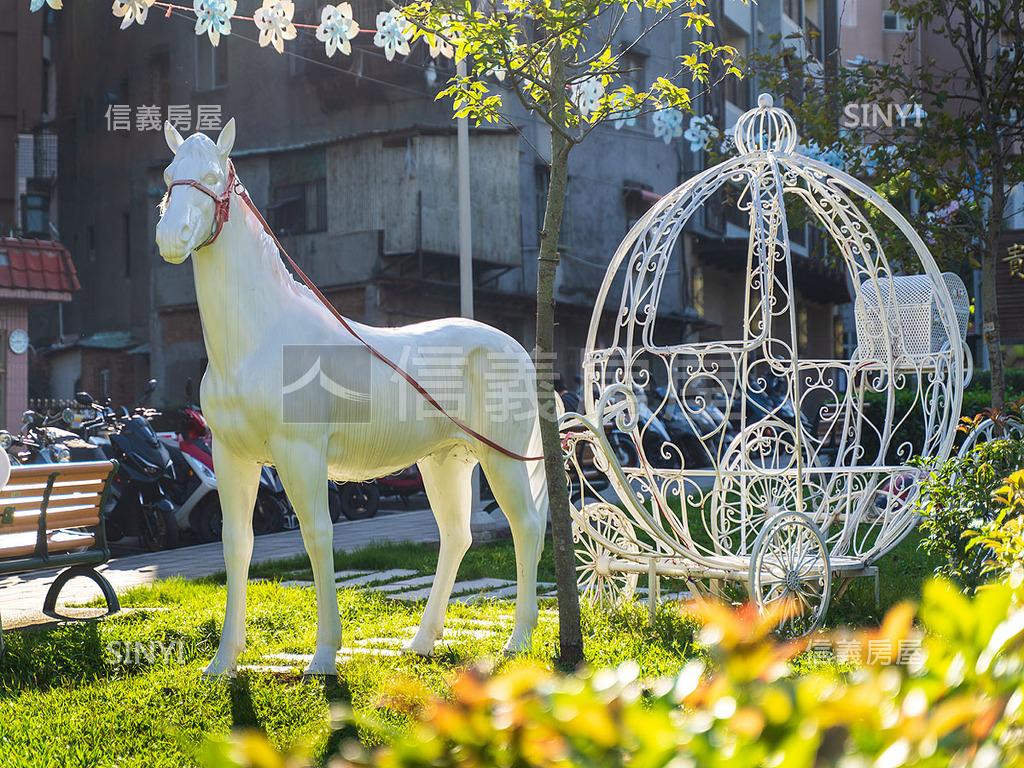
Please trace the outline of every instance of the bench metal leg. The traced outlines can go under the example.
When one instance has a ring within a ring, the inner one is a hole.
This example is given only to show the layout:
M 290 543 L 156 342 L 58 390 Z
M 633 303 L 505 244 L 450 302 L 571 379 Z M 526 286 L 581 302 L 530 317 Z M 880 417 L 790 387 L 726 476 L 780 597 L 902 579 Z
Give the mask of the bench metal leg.
M 58 596 L 63 587 L 72 579 L 79 576 L 89 578 L 100 588 L 108 608 L 107 615 L 114 614 L 120 610 L 120 604 L 114 589 L 107 579 L 92 566 L 77 565 L 68 568 L 59 574 L 49 589 L 44 600 L 43 613 L 50 615 L 55 614 Z

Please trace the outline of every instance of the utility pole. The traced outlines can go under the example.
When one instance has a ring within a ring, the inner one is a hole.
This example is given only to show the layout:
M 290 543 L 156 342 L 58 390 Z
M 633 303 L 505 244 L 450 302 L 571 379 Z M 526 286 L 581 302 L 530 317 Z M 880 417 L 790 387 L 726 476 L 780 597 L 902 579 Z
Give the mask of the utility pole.
M 473 320 L 474 314 L 471 205 L 470 186 L 469 141 L 468 118 L 457 118 L 457 156 L 460 287 L 460 316 Z M 480 499 L 480 469 L 478 464 L 472 475 L 471 526 L 479 529 L 487 526 L 491 522 L 483 516 Z M 466 63 L 464 59 L 457 62 L 457 76 L 466 77 Z

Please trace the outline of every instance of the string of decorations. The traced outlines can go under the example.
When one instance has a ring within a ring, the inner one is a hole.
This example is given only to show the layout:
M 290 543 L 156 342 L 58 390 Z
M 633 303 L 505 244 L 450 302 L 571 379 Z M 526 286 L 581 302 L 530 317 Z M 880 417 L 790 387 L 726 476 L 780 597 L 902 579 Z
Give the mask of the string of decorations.
M 194 34 L 207 37 L 213 46 L 219 46 L 221 37 L 231 35 L 233 22 L 252 23 L 258 31 L 258 44 L 284 54 L 286 42 L 296 39 L 300 30 L 308 30 L 322 43 L 327 57 L 332 58 L 339 52 L 346 57 L 352 54 L 352 40 L 361 35 L 373 35 L 372 41 L 390 63 L 396 55 L 409 56 L 415 29 L 398 9 L 379 11 L 374 29 L 361 28 L 348 1 L 322 7 L 319 24 L 302 23 L 294 19 L 295 7 L 293 0 L 264 0 L 251 17 L 237 14 L 237 0 L 193 0 L 192 6 L 161 0 L 112 0 L 113 16 L 121 19 L 120 29 L 146 24 L 151 7 L 162 9 L 165 19 L 176 13 L 195 17 Z M 684 133 L 684 115 L 680 110 L 670 107 L 651 112 L 651 126 L 654 138 L 668 145 L 682 136 L 688 141 L 691 151 L 698 152 L 709 147 L 718 134 L 710 117 L 692 116 Z M 606 88 L 601 76 L 594 75 L 569 85 L 570 97 L 583 117 L 597 111 L 606 93 Z M 426 38 L 431 58 L 454 58 L 454 46 L 438 34 Z M 637 126 L 639 110 L 623 109 L 609 120 L 615 129 Z M 30 0 L 30 10 L 35 12 L 46 6 L 60 11 L 63 0 Z M 505 71 L 494 70 L 488 73 L 499 81 L 504 81 Z M 613 93 L 611 99 L 620 101 L 621 93 Z

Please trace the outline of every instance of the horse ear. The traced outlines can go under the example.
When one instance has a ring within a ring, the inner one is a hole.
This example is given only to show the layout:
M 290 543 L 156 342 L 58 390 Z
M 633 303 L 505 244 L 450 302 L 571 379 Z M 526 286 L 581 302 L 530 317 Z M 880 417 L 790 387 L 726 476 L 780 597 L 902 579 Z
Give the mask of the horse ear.
M 175 154 L 182 144 L 184 140 L 180 133 L 178 131 L 169 121 L 165 121 L 164 130 L 165 139 L 172 153 Z
M 235 140 L 235 121 L 232 117 L 223 128 L 217 140 L 217 147 L 222 157 L 225 158 L 229 155 L 233 147 Z

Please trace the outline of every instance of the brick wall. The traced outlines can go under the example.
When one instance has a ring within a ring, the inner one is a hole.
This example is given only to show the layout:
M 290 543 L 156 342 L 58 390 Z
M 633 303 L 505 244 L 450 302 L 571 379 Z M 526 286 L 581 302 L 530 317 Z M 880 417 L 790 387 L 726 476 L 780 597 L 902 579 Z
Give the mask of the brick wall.
M 183 343 L 202 342 L 203 338 L 200 316 L 197 308 L 177 309 L 161 311 L 161 327 L 163 345 L 168 346 Z

